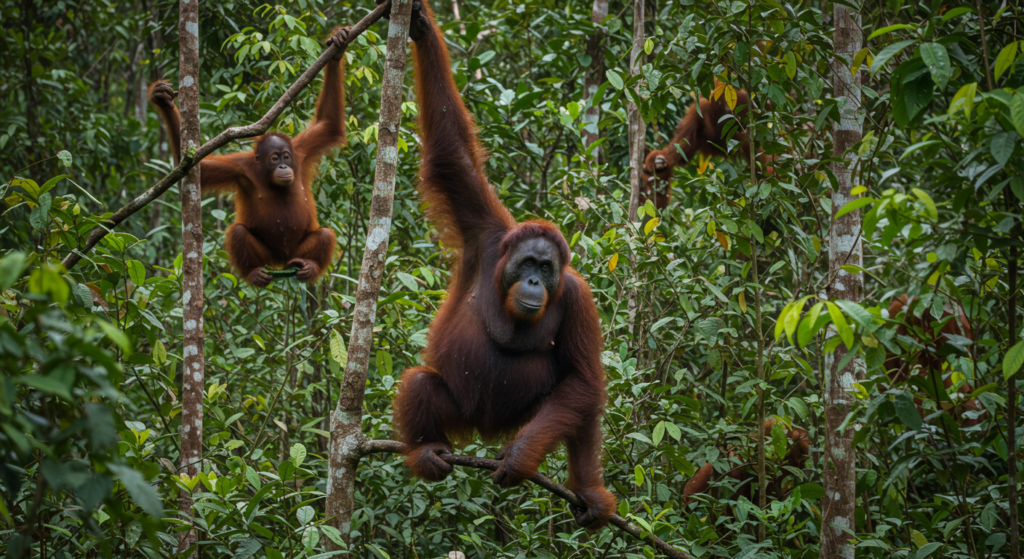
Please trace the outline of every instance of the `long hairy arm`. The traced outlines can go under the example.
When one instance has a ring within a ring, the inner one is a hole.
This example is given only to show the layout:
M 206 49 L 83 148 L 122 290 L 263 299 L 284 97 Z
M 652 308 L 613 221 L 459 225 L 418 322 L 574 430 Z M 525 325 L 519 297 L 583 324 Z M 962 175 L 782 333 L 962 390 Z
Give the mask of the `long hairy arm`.
M 514 221 L 491 187 L 483 170 L 485 154 L 477 139 L 474 121 L 465 106 L 452 76 L 449 55 L 441 32 L 429 7 L 424 3 L 418 17 L 425 18 L 412 23 L 422 28 L 423 34 L 414 44 L 414 58 L 421 143 L 420 193 L 428 206 L 427 213 L 437 226 L 447 247 L 456 248 L 489 232 L 507 229 L 514 225 Z

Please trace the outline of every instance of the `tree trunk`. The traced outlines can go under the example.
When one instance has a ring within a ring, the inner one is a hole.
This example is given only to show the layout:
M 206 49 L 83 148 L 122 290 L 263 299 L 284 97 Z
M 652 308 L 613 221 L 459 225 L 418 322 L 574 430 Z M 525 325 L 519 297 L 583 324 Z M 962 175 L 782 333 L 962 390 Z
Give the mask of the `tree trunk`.
M 629 207 L 630 219 L 634 221 L 639 221 L 637 214 L 639 203 L 642 176 L 641 172 L 645 145 L 645 124 L 642 119 L 638 106 L 630 99 L 627 108 L 631 195 Z M 643 47 L 645 42 L 644 25 L 644 0 L 634 0 L 634 35 L 630 59 L 630 75 L 635 76 L 641 73 Z
M 861 16 L 858 9 L 834 2 L 834 26 L 833 97 L 846 99 L 839 120 L 833 123 L 833 156 L 841 161 L 830 164 L 837 181 L 837 188 L 832 197 L 832 219 L 829 242 L 829 272 L 834 281 L 827 287 L 829 300 L 843 299 L 859 303 L 862 296 L 863 277 L 859 274 L 848 273 L 840 269 L 846 264 L 862 266 L 863 256 L 859 233 L 861 228 L 861 211 L 853 211 L 837 219 L 835 214 L 853 199 L 851 191 L 855 184 L 853 173 L 855 153 L 849 150 L 862 138 L 859 110 L 861 102 L 860 75 L 851 75 L 850 62 L 862 44 Z M 863 377 L 864 365 L 861 356 L 851 360 L 841 370 L 837 367 L 849 349 L 841 343 L 834 353 L 827 353 L 825 358 L 824 393 L 826 444 L 823 471 L 824 490 L 821 541 L 821 556 L 828 559 L 841 558 L 854 559 L 854 548 L 848 531 L 855 531 L 855 457 L 852 447 L 854 431 L 851 427 L 838 431 L 853 403 L 851 392 L 853 382 Z M 839 334 L 833 325 L 826 335 L 829 339 Z
M 180 474 L 194 476 L 199 473 L 202 459 L 204 374 L 204 331 L 203 316 L 204 294 L 202 270 L 203 266 L 203 241 L 200 184 L 200 165 L 195 165 L 181 182 L 182 209 L 183 293 L 183 378 L 182 393 Z M 199 110 L 199 56 L 198 1 L 182 0 L 179 4 L 180 78 L 178 99 L 181 116 L 181 146 L 183 154 L 196 150 L 201 144 Z M 179 504 L 182 515 L 187 518 L 191 517 L 193 500 L 190 492 L 182 491 Z M 179 552 L 195 545 L 198 539 L 194 528 L 181 535 Z M 198 558 L 198 549 L 189 556 Z
M 1006 413 L 1007 435 L 1008 511 L 1008 522 L 1010 533 L 1010 558 L 1019 558 L 1019 530 L 1018 507 L 1018 467 L 1016 459 L 1016 408 L 1017 407 L 1016 374 L 1007 380 L 1007 409 Z M 1017 289 L 1017 246 L 1011 245 L 1008 251 L 1008 285 L 1009 291 L 1007 313 L 1008 334 L 1006 344 L 1007 351 L 1013 347 L 1020 339 L 1016 321 Z M 1015 197 L 1006 191 L 1008 211 L 1013 212 L 1018 210 Z M 1013 232 L 1018 232 L 1020 228 L 1015 228 Z
M 584 147 L 588 148 L 599 139 L 600 135 L 598 128 L 600 117 L 600 106 L 590 104 L 604 79 L 604 33 L 596 32 L 589 37 L 587 48 L 587 55 L 591 57 L 590 69 L 586 76 L 584 86 L 584 95 L 587 105 L 583 118 L 584 127 L 583 134 Z M 601 25 L 608 14 L 609 8 L 608 0 L 594 0 L 593 4 L 591 20 L 595 25 Z M 599 147 L 589 154 L 589 159 L 596 165 L 599 161 Z
M 360 456 L 362 410 L 377 302 L 383 274 L 391 227 L 398 153 L 397 148 L 406 60 L 406 46 L 411 10 L 411 0 L 393 0 L 387 39 L 387 52 L 383 79 L 376 172 L 366 241 L 356 294 L 352 329 L 348 346 L 348 358 L 337 404 L 331 418 L 331 437 L 326 502 L 326 516 L 329 524 L 340 531 L 346 545 L 351 545 L 350 531 L 354 504 L 356 472 Z M 329 541 L 327 550 L 334 551 L 339 547 Z

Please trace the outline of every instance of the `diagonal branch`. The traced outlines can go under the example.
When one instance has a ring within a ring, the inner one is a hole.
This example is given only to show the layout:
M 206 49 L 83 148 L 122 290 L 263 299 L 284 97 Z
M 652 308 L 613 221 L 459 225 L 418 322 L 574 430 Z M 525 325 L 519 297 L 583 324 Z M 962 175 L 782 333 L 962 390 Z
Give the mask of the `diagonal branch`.
M 74 250 L 63 259 L 63 266 L 70 271 L 105 235 L 132 215 L 156 199 L 185 176 L 190 169 L 216 150 L 234 140 L 261 135 L 265 133 L 284 110 L 315 78 L 330 59 L 336 55 L 338 47 L 332 44 L 312 63 L 286 91 L 266 114 L 255 123 L 245 126 L 228 128 L 212 139 L 208 141 L 191 154 L 182 152 L 181 162 L 155 185 L 119 209 L 90 232 L 83 246 Z M 391 0 L 386 0 L 349 29 L 349 39 L 350 43 L 370 26 L 381 18 L 390 7 Z
M 675 548 L 652 534 L 645 531 L 635 524 L 616 514 L 611 517 L 610 523 L 614 525 L 629 535 L 650 545 L 669 557 L 677 559 L 689 559 L 688 555 L 684 552 Z M 502 462 L 498 460 L 453 454 L 444 454 L 439 457 L 449 464 L 493 471 L 497 470 Z M 571 490 L 538 473 L 529 480 L 575 506 L 580 507 L 585 506 L 584 502 Z M 404 443 L 388 440 L 364 440 L 360 445 L 360 454 L 365 455 L 376 453 L 402 453 L 406 447 Z

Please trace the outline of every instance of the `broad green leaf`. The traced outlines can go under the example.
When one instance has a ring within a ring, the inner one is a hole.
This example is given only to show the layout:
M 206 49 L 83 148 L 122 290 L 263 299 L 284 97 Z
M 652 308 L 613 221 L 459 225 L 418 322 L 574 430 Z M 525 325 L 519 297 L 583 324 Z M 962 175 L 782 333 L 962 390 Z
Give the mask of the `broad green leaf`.
M 791 302 L 783 308 L 778 317 L 776 322 L 774 338 L 777 339 L 785 332 L 785 322 L 788 315 L 793 309 L 794 303 Z
M 1003 73 L 1008 69 L 1016 59 L 1018 48 L 1018 41 L 1013 41 L 1005 46 L 996 57 L 994 72 L 994 79 L 999 80 Z
M 1007 380 L 1018 372 L 1024 362 L 1024 340 L 1016 344 L 1007 351 L 1003 361 L 1003 372 L 1004 380 Z
M 888 46 L 877 54 L 870 68 L 871 74 L 875 74 L 882 68 L 897 54 L 909 46 L 917 42 L 917 40 L 904 40 Z
M 797 63 L 795 55 L 792 51 L 786 53 L 784 58 L 786 74 L 790 79 L 794 79 L 796 74 L 797 67 Z
M 332 329 L 330 340 L 330 352 L 331 358 L 341 366 L 344 367 L 347 363 L 347 350 L 344 342 L 341 336 L 336 330 Z
M 0 261 L 0 291 L 6 290 L 13 286 L 25 269 L 25 263 L 26 257 L 25 252 L 15 251 L 10 253 Z
M 671 437 L 677 441 L 677 442 L 681 440 L 681 431 L 679 427 L 671 422 L 666 422 L 665 426 L 668 433 Z
M 622 90 L 624 85 L 623 79 L 620 77 L 618 73 L 610 69 L 606 71 L 606 76 L 613 87 L 619 90 Z
M 919 48 L 922 59 L 928 68 L 934 82 L 941 92 L 944 89 L 951 75 L 951 65 L 946 49 L 942 44 L 936 43 L 924 43 Z
M 836 214 L 835 219 L 837 219 L 851 212 L 859 209 L 872 203 L 876 202 L 876 199 L 872 197 L 861 198 L 853 199 L 842 207 Z
M 897 415 L 903 424 L 911 429 L 916 430 L 921 430 L 923 423 L 921 417 L 910 393 L 904 392 L 898 395 L 894 400 L 894 404 Z
M 135 503 L 151 516 L 158 519 L 163 517 L 162 503 L 160 497 L 155 488 L 146 481 L 142 474 L 128 466 L 118 464 L 108 463 L 107 467 L 118 476 Z
M 1009 160 L 1014 150 L 1017 136 L 1016 132 L 1003 132 L 995 134 L 991 137 L 990 144 L 990 152 L 995 160 L 1001 165 L 1005 165 Z
M 62 150 L 56 155 L 65 167 L 69 167 L 72 163 L 72 154 L 66 150 Z
M 296 468 L 300 467 L 307 455 L 307 451 L 305 447 L 301 443 L 297 443 L 291 446 L 290 453 L 290 457 Z
M 854 336 L 852 328 L 850 328 L 843 314 L 838 306 L 831 301 L 827 301 L 826 305 L 833 322 L 843 342 L 849 350 L 852 348 L 854 343 Z
M 96 322 L 108 337 L 118 345 L 126 354 L 130 354 L 132 351 L 131 344 L 127 335 L 111 323 L 104 320 L 97 320 Z
M 1011 121 L 1019 136 L 1024 137 L 1024 88 L 1022 88 L 1016 92 L 1010 103 L 1010 109 Z
M 951 101 L 947 113 L 951 115 L 962 108 L 969 119 L 973 107 L 974 99 L 977 89 L 977 82 L 972 82 L 961 87 Z
M 315 510 L 310 506 L 306 505 L 299 508 L 296 512 L 296 516 L 301 525 L 305 525 L 310 523 L 315 516 Z
M 938 219 L 937 207 L 931 197 L 924 191 L 918 188 L 912 188 L 911 191 L 926 207 L 928 215 L 933 221 Z
M 866 40 L 870 40 L 876 37 L 895 31 L 905 29 L 917 29 L 917 25 L 907 24 L 897 24 L 881 28 L 876 30 L 869 35 Z
M 146 280 L 146 274 L 144 265 L 139 260 L 129 260 L 127 264 L 130 280 L 137 286 L 141 286 L 145 284 Z
M 638 487 L 642 487 L 644 483 L 645 473 L 643 467 L 637 464 L 634 469 L 634 476 L 635 482 Z
M 660 421 L 653 430 L 652 436 L 652 440 L 655 446 L 659 445 L 664 436 L 666 428 L 665 425 L 665 421 Z
M 255 555 L 262 547 L 260 540 L 254 537 L 249 537 L 241 540 L 239 546 L 234 555 L 234 559 L 249 559 Z

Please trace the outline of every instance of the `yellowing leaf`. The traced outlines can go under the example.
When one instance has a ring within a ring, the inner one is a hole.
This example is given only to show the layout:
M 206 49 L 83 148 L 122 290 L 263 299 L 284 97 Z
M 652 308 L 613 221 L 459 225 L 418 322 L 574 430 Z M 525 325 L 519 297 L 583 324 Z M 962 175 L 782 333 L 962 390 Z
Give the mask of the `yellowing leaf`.
M 726 102 L 730 109 L 731 110 L 735 110 L 738 100 L 737 93 L 734 87 L 728 84 L 725 89 L 725 94 Z
M 861 65 L 865 62 L 866 57 L 870 55 L 870 50 L 866 46 L 856 53 L 852 62 L 851 69 L 851 75 L 856 75 Z
M 745 299 L 745 292 L 741 291 L 738 296 L 738 303 L 742 313 L 747 313 L 747 305 Z
M 615 270 L 618 261 L 619 255 L 618 253 L 614 253 L 609 260 L 609 266 L 608 264 L 609 270 L 610 272 Z
M 851 189 L 851 195 L 855 195 L 853 196 L 859 195 L 867 191 L 866 187 L 862 185 L 859 185 Z
M 728 238 L 722 230 L 716 230 L 715 233 L 718 241 L 723 248 L 723 249 L 728 250 L 729 248 L 729 242 Z
M 719 99 L 724 92 L 727 84 L 719 82 L 716 86 L 712 94 L 712 99 L 716 101 Z
M 660 221 L 659 218 L 653 217 L 648 220 L 644 227 L 645 235 L 649 235 L 654 228 L 658 225 Z
M 711 163 L 711 158 L 700 153 L 698 157 L 698 173 L 703 174 L 706 170 L 715 168 Z

